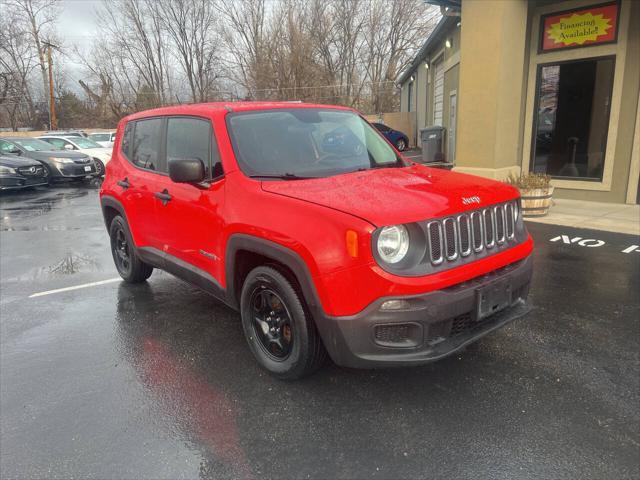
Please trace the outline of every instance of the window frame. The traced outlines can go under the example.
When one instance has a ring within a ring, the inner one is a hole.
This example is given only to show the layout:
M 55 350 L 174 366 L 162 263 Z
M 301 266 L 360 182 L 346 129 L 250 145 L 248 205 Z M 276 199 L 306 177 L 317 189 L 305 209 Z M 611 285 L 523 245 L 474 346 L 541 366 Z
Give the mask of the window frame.
M 533 102 L 533 112 L 529 156 L 528 169 L 529 173 L 533 173 L 535 169 L 535 160 L 536 140 L 539 126 L 537 109 L 540 99 L 540 89 L 542 82 L 542 69 L 546 67 L 588 61 L 613 60 L 612 68 L 613 76 L 611 83 L 611 90 L 609 93 L 609 106 L 607 114 L 607 118 L 606 139 L 604 143 L 603 162 L 602 173 L 600 178 L 556 176 L 545 173 L 550 176 L 552 180 L 567 182 L 583 182 L 593 184 L 601 184 L 604 182 L 607 156 L 607 149 L 609 148 L 610 140 L 609 130 L 612 118 L 611 114 L 615 84 L 615 79 L 617 56 L 616 54 L 603 55 L 591 56 L 544 62 L 538 63 L 535 68 L 535 87 Z
M 163 134 L 164 139 L 163 143 L 164 147 L 164 152 L 167 162 L 167 169 L 169 159 L 166 155 L 168 126 L 169 126 L 169 119 L 190 119 L 208 122 L 209 128 L 209 133 L 208 158 L 206 167 L 208 173 L 204 181 L 207 182 L 214 182 L 224 177 L 224 168 L 220 175 L 213 177 L 213 169 L 214 165 L 213 160 L 214 152 L 217 152 L 217 158 L 222 168 L 222 160 L 214 127 L 214 123 L 211 118 L 195 115 L 177 114 L 175 115 L 166 115 L 165 120 Z
M 119 150 L 122 156 L 136 169 L 155 174 L 169 177 L 168 168 L 167 145 L 167 136 L 169 119 L 192 119 L 207 122 L 209 126 L 209 141 L 207 165 L 206 164 L 208 174 L 204 181 L 207 182 L 214 182 L 224 177 L 224 170 L 217 139 L 215 132 L 213 120 L 209 117 L 184 114 L 171 114 L 167 115 L 159 115 L 140 118 L 127 121 L 123 128 L 123 139 L 127 126 L 132 123 L 131 143 L 135 137 L 135 132 L 138 122 L 147 120 L 160 119 L 162 123 L 160 129 L 159 142 L 160 142 L 158 150 L 159 154 L 159 158 L 164 158 L 166 162 L 167 172 L 154 170 L 137 165 L 127 154 L 123 149 L 123 143 L 121 139 Z M 217 158 L 222 168 L 222 172 L 220 175 L 213 177 L 213 159 L 214 151 L 217 152 Z
M 135 137 L 135 132 L 138 122 L 142 121 L 158 119 L 161 121 L 160 132 L 158 140 L 159 143 L 158 148 L 158 155 L 159 157 L 164 154 L 163 148 L 164 140 L 163 142 L 164 132 L 164 125 L 167 123 L 163 116 L 152 116 L 148 117 L 145 117 L 128 121 L 123 128 L 126 128 L 131 122 L 133 129 L 131 135 L 130 142 L 132 143 Z M 122 142 L 121 140 L 120 152 L 133 167 L 139 170 L 161 175 L 168 176 L 168 172 L 164 172 L 139 166 L 126 154 L 122 148 Z M 124 137 L 124 130 L 123 135 Z

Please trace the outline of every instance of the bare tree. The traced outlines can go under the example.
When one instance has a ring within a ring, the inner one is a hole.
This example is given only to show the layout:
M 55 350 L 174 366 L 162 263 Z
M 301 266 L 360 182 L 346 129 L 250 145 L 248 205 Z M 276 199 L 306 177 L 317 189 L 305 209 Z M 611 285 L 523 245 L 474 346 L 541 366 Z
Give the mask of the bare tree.
M 37 53 L 42 81 L 42 93 L 46 97 L 49 91 L 49 83 L 47 69 L 47 61 L 43 45 L 53 34 L 53 28 L 60 11 L 59 8 L 59 0 L 3 0 L 3 10 L 13 13 L 18 24 L 22 24 L 27 32 L 28 31 L 33 43 L 33 48 Z
M 259 92 L 268 87 L 271 74 L 271 69 L 267 59 L 268 41 L 266 31 L 267 26 L 266 7 L 266 0 L 243 0 L 239 1 L 227 0 L 218 0 L 214 5 L 224 22 L 222 30 L 226 48 L 229 54 L 227 69 L 231 78 L 242 86 L 252 98 L 261 99 Z
M 157 0 L 160 23 L 168 34 L 175 51 L 175 55 L 180 63 L 190 88 L 191 100 L 195 102 L 201 102 L 209 100 L 214 94 L 217 89 L 217 80 L 220 76 L 219 67 L 219 50 L 220 41 L 216 19 L 217 13 L 210 0 Z
M 217 0 L 216 6 L 224 18 L 224 36 L 231 59 L 230 76 L 240 83 L 250 98 L 297 99 L 339 103 L 377 112 L 397 109 L 399 95 L 394 81 L 434 27 L 439 15 L 437 9 L 418 0 L 282 0 L 266 8 L 265 0 Z
M 364 41 L 366 45 L 367 59 L 366 75 L 371 87 L 372 111 L 377 112 L 388 111 L 394 109 L 393 98 L 394 83 L 400 73 L 410 62 L 416 50 L 433 29 L 440 16 L 436 10 L 422 2 L 417 2 L 413 0 L 371 0 L 369 5 L 368 16 L 365 28 Z
M 35 106 L 29 83 L 32 74 L 37 66 L 37 56 L 33 50 L 28 32 L 21 28 L 20 23 L 16 21 L 15 12 L 9 12 L 0 25 L 0 86 L 2 93 L 0 100 L 0 104 L 4 109 L 14 130 L 17 128 L 18 124 L 28 125 L 35 120 Z
M 153 0 L 116 0 L 102 6 L 97 13 L 101 30 L 99 37 L 112 39 L 106 43 L 102 42 L 101 48 L 107 48 L 109 56 L 116 57 L 112 63 L 118 67 L 115 71 L 126 76 L 127 81 L 135 92 L 142 87 L 147 87 L 153 91 L 162 105 L 172 96 L 169 81 L 166 45 L 166 35 L 161 23 L 159 5 Z

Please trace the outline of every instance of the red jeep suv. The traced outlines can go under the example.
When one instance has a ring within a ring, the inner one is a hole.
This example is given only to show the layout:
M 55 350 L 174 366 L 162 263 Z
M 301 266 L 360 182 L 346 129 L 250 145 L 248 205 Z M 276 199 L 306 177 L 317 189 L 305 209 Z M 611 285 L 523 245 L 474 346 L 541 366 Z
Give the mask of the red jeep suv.
M 354 367 L 414 365 L 440 359 L 528 312 L 526 301 L 532 272 L 532 241 L 522 221 L 518 192 L 514 188 L 492 180 L 430 168 L 407 161 L 357 112 L 342 107 L 293 103 L 264 103 L 246 102 L 175 106 L 137 113 L 120 121 L 113 153 L 101 191 L 101 204 L 116 267 L 126 282 L 144 282 L 155 268 L 163 269 L 207 291 L 239 312 L 248 344 L 260 365 L 281 379 L 296 379 L 317 369 L 328 354 L 339 365 Z

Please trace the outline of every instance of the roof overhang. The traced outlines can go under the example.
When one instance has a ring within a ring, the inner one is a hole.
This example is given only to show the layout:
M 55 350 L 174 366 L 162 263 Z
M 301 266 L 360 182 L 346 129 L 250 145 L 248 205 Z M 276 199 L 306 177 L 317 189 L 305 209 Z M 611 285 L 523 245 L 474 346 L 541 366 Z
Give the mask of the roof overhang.
M 403 85 L 417 69 L 430 52 L 433 46 L 447 34 L 450 28 L 456 25 L 459 21 L 459 16 L 443 16 L 418 52 L 408 68 L 402 73 L 398 80 L 398 84 Z

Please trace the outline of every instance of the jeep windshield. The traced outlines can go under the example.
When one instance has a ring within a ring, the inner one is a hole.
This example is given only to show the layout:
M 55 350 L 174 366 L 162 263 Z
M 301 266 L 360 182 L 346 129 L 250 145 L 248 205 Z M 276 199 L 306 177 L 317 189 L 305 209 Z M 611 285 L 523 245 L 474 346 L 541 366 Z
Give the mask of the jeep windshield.
M 227 124 L 235 154 L 241 169 L 248 176 L 254 178 L 291 180 L 326 177 L 351 172 L 376 168 L 402 167 L 407 165 L 381 135 L 358 115 L 352 112 L 334 109 L 295 108 L 230 113 L 227 117 Z

